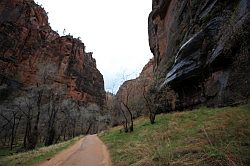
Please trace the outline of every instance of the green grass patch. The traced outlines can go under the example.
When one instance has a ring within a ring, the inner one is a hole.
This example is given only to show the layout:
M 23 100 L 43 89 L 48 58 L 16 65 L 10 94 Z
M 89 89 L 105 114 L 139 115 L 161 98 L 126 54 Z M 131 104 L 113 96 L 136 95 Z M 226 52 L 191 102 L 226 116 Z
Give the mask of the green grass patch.
M 20 153 L 15 154 L 8 156 L 7 156 L 0 158 L 0 166 L 2 165 L 15 166 L 13 165 L 26 166 L 33 165 L 40 162 L 50 158 L 54 156 L 58 153 L 72 145 L 82 137 L 77 137 L 75 138 L 70 140 L 46 147 L 37 148 L 37 149 L 31 151 Z
M 218 165 L 250 165 L 250 104 L 237 107 L 229 107 L 213 109 L 205 107 L 191 111 L 170 113 L 171 114 L 162 114 L 157 116 L 155 124 L 151 125 L 148 118 L 141 118 L 135 121 L 135 125 L 134 132 L 130 133 L 121 132 L 121 127 L 114 128 L 100 135 L 101 139 L 107 144 L 111 154 L 113 164 L 117 166 L 127 165 L 142 166 L 177 165 L 175 166 L 186 165 L 205 165 L 209 166 Z

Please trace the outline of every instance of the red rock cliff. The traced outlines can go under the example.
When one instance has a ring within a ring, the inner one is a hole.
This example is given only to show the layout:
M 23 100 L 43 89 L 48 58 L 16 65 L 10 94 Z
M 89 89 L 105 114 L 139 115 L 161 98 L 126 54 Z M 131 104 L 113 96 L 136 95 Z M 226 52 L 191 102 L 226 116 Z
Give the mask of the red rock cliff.
M 66 92 L 68 97 L 87 103 L 96 103 L 101 106 L 104 104 L 105 97 L 103 76 L 96 67 L 96 62 L 91 53 L 86 53 L 84 44 L 79 39 L 75 39 L 71 36 L 65 36 L 61 37 L 49 26 L 47 14 L 44 9 L 39 6 L 32 0 L 1 0 L 0 3 L 0 88 L 0 96 L 3 100 L 12 92 L 23 87 L 26 87 L 38 84 L 41 79 L 41 71 L 54 75 L 50 77 L 52 80 L 54 85 L 67 87 Z

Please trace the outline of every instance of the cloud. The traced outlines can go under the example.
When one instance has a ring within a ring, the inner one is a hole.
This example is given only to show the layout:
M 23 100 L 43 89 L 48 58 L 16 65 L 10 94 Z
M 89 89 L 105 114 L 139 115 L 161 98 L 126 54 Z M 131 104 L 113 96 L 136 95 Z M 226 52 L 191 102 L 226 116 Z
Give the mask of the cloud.
M 75 37 L 81 37 L 82 41 L 85 43 L 87 51 L 94 52 L 93 56 L 97 61 L 97 66 L 98 68 L 104 76 L 105 85 L 105 89 L 111 91 L 111 90 L 116 91 L 123 80 L 121 74 L 125 72 L 129 74 L 134 73 L 129 78 L 137 76 L 144 66 L 152 56 L 150 52 L 148 44 L 147 23 L 147 19 L 148 15 L 151 10 L 151 0 L 70 0 L 72 1 L 64 0 L 35 0 L 43 6 L 48 13 L 49 17 L 49 21 L 53 29 L 58 31 L 62 35 L 65 28 L 68 35 L 68 32 Z M 116 83 L 115 90 L 111 89 Z

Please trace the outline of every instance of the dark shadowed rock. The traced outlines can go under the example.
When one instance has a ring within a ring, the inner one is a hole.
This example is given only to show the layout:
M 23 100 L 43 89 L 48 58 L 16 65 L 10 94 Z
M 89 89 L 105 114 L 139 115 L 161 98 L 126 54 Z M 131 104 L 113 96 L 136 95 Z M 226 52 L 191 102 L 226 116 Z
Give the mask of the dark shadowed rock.
M 158 86 L 163 88 L 169 85 L 178 93 L 179 99 L 179 108 L 188 107 L 203 103 L 213 106 L 220 106 L 229 105 L 249 99 L 250 81 L 250 60 L 249 51 L 250 46 L 249 37 L 250 15 L 249 10 L 250 4 L 248 0 L 227 1 L 207 0 L 203 2 L 191 0 L 173 0 L 165 1 L 153 0 L 153 9 L 149 16 L 149 44 L 155 59 L 155 72 L 161 80 L 162 84 Z

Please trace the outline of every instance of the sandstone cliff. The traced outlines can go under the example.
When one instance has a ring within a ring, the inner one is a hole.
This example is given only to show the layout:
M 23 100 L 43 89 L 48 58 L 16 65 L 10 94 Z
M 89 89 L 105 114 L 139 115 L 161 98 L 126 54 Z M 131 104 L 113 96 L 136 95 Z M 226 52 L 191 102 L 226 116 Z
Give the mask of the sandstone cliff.
M 154 71 L 160 80 L 159 91 L 164 91 L 165 87 L 171 86 L 178 95 L 178 104 L 179 108 L 183 108 L 204 103 L 210 106 L 222 106 L 235 104 L 247 100 L 250 96 L 250 40 L 250 27 L 250 15 L 249 10 L 250 4 L 250 0 L 237 0 L 233 1 L 223 0 L 206 0 L 202 1 L 190 0 L 153 0 L 152 11 L 149 16 L 149 40 L 150 48 L 155 57 Z
M 60 37 L 56 32 L 52 30 L 48 22 L 48 18 L 45 10 L 36 4 L 35 4 L 33 0 L 1 0 L 0 5 L 0 99 L 2 100 L 7 98 L 10 94 L 15 92 L 20 89 L 39 84 L 42 81 L 52 81 L 52 84 L 58 87 L 62 86 L 66 87 L 66 96 L 85 103 L 96 103 L 100 106 L 103 106 L 105 98 L 104 85 L 103 76 L 96 67 L 96 62 L 91 53 L 85 53 L 85 45 L 78 39 L 76 39 L 71 36 L 66 36 Z M 50 75 L 50 77 L 45 77 L 45 75 Z

